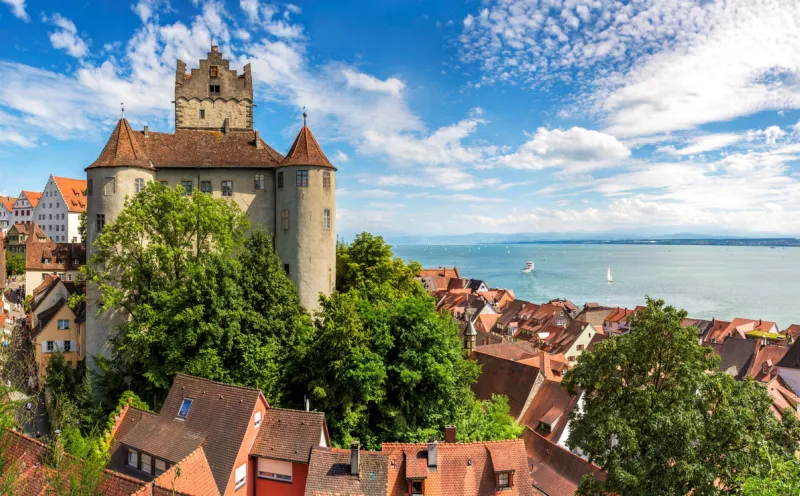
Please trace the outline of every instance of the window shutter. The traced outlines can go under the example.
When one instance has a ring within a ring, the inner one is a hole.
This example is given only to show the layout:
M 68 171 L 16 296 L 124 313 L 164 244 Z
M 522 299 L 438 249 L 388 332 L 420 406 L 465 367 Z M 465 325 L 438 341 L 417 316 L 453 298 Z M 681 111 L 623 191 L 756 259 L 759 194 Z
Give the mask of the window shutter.
M 499 483 L 499 474 L 497 473 L 495 473 L 495 487 L 498 488 L 499 488 L 500 484 Z
M 513 481 L 514 476 L 514 472 L 510 472 L 509 475 L 509 487 L 514 487 L 514 479 Z
M 411 495 L 412 489 L 412 483 L 411 481 L 407 481 L 407 494 L 410 495 Z

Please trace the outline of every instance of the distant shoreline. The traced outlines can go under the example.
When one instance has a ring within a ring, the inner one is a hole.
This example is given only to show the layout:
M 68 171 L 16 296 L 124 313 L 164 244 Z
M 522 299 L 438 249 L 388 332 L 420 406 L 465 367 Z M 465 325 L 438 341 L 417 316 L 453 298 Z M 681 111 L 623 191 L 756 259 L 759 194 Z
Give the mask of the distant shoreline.
M 800 239 L 794 238 L 754 238 L 729 239 L 638 239 L 616 240 L 561 240 L 547 241 L 543 240 L 525 241 L 509 241 L 503 242 L 481 243 L 486 245 L 505 244 L 525 245 L 530 244 L 565 244 L 638 245 L 650 245 L 723 246 L 781 247 L 800 247 Z

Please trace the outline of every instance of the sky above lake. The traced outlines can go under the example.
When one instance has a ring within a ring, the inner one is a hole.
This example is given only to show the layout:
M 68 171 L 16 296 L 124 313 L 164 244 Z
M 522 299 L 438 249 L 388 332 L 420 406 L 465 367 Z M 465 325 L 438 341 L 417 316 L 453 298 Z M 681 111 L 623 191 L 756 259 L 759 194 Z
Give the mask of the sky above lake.
M 95 160 L 124 108 L 133 127 L 172 132 L 175 61 L 180 58 L 193 68 L 215 43 L 236 69 L 252 63 L 256 102 L 255 125 L 267 142 L 284 154 L 301 126 L 303 107 L 308 113 L 308 124 L 338 170 L 338 231 L 344 235 L 363 230 L 386 234 L 433 234 L 636 230 L 756 235 L 800 233 L 800 2 L 789 0 L 730 0 L 725 2 L 677 0 L 609 1 L 600 0 L 456 1 L 319 1 L 275 3 L 260 1 L 76 1 L 0 0 L 0 72 L 0 194 L 18 196 L 21 189 L 41 191 L 50 174 L 83 178 L 83 169 Z

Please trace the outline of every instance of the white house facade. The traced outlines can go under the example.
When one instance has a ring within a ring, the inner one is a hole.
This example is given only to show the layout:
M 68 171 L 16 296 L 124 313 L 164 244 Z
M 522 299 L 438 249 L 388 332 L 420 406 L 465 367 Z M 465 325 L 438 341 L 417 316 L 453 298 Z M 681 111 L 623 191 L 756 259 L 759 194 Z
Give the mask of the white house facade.
M 40 200 L 34 212 L 33 219 L 53 241 L 74 243 L 81 241 L 78 232 L 78 227 L 81 213 L 86 210 L 87 202 L 85 195 L 88 181 L 84 180 L 57 177 L 51 175 L 43 192 Z

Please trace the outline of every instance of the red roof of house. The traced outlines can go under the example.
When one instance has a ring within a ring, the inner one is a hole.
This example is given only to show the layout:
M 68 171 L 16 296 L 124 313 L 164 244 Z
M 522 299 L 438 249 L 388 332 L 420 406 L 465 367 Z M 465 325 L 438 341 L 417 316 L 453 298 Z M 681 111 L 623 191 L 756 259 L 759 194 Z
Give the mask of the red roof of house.
M 26 262 L 26 270 L 64 271 L 71 270 L 78 270 L 81 265 L 85 265 L 86 261 L 86 253 L 85 244 L 81 243 L 57 243 L 50 241 L 49 242 L 35 243 L 28 244 L 25 252 Z
M 576 492 L 583 475 L 591 473 L 599 480 L 605 480 L 606 474 L 600 468 L 558 445 L 546 439 L 538 433 L 526 427 L 521 437 L 525 443 L 526 451 L 531 469 L 531 477 L 534 487 L 540 490 L 549 496 L 573 496 Z
M 790 348 L 782 345 L 767 345 L 765 346 L 759 346 L 751 362 L 747 375 L 761 382 L 769 382 L 777 373 L 776 365 L 783 357 Z M 766 366 L 766 374 L 763 373 Z
M 305 124 L 300 131 L 288 153 L 281 163 L 282 166 L 303 165 L 311 165 L 332 168 L 334 168 L 323 152 L 320 146 L 309 128 Z
M 447 290 L 451 278 L 455 278 L 460 279 L 457 267 L 439 267 L 441 268 L 425 269 L 420 270 L 418 277 L 421 278 L 433 278 L 433 282 L 435 283 L 435 289 L 440 290 Z
M 10 212 L 13 208 L 14 203 L 16 202 L 16 198 L 14 198 L 6 196 L 0 196 L 0 204 L 2 204 Z
M 118 122 L 100 155 L 88 168 L 129 166 L 147 169 L 152 169 L 152 165 L 146 153 L 136 138 L 127 120 L 123 117 Z
M 579 397 L 569 395 L 561 386 L 560 381 L 546 380 L 541 385 L 529 407 L 522 416 L 521 423 L 552 441 L 557 441 L 563 432 L 568 420 L 569 414 L 577 403 Z M 540 421 L 549 425 L 550 432 L 540 429 Z
M 214 477 L 202 446 L 201 446 L 160 475 L 154 479 L 155 495 L 163 495 L 183 494 L 195 496 L 219 496 L 220 492 L 217 488 Z
M 475 495 L 486 496 L 498 494 L 495 476 L 498 472 L 513 472 L 513 487 L 501 493 L 511 495 L 533 495 L 524 443 L 521 439 L 504 441 L 465 443 L 441 443 L 437 445 L 436 470 L 429 469 L 427 461 L 428 455 L 428 444 L 412 444 L 384 443 L 381 451 L 389 457 L 388 494 L 392 496 L 406 495 L 408 491 L 408 478 L 423 478 L 426 495 L 449 496 Z
M 53 179 L 59 189 L 69 211 L 79 213 L 85 211 L 87 206 L 87 200 L 85 194 L 87 187 L 87 181 L 85 180 L 66 178 L 53 176 Z
M 325 425 L 324 413 L 276 408 L 269 408 L 265 414 L 256 439 L 250 451 L 252 456 L 302 463 L 308 463 L 312 448 L 320 445 L 320 440 L 324 433 L 327 442 L 327 433 Z
M 606 316 L 605 321 L 612 323 L 621 323 L 626 322 L 628 317 L 633 314 L 637 310 L 630 310 L 626 308 L 621 307 L 617 307 L 612 310 L 612 312 Z
M 483 352 L 485 348 L 495 348 L 507 345 L 503 344 L 490 345 L 474 349 L 472 356 L 481 367 L 481 373 L 477 381 L 473 384 L 472 390 L 481 401 L 489 399 L 495 394 L 507 395 L 509 402 L 509 414 L 516 419 L 521 415 L 530 398 L 539 375 L 539 367 L 529 364 L 498 357 Z M 520 352 L 518 356 L 526 356 L 532 358 L 529 354 Z
M 35 208 L 38 204 L 42 195 L 42 192 L 41 192 L 22 191 L 26 198 L 30 203 L 33 208 Z
M 791 390 L 783 381 L 779 376 L 774 376 L 767 384 L 767 392 L 773 401 L 771 409 L 778 419 L 782 419 L 785 409 L 788 408 L 795 412 L 795 415 L 800 419 L 800 411 L 797 410 L 800 403 L 800 397 Z
M 800 324 L 793 324 L 791 325 L 785 329 L 784 333 L 795 342 L 800 335 Z
M 305 496 L 381 496 L 387 494 L 388 457 L 383 452 L 360 450 L 359 476 L 351 475 L 351 451 L 342 449 L 317 447 L 312 450 L 306 482 Z

